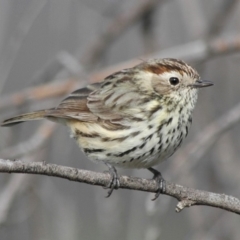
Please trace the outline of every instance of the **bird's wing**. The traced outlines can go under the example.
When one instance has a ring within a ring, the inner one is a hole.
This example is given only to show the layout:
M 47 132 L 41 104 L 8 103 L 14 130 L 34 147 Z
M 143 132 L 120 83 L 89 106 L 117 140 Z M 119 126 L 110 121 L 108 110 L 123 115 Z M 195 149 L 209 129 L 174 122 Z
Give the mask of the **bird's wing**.
M 88 97 L 87 105 L 91 112 L 95 115 L 102 119 L 107 120 L 121 122 L 125 119 L 129 118 L 134 115 L 137 116 L 140 110 L 139 105 L 144 102 L 147 96 L 139 94 L 139 89 L 135 82 L 136 79 L 134 79 L 132 69 L 126 69 L 109 76 L 103 81 L 101 87 L 90 93 Z
M 55 108 L 48 112 L 49 113 L 44 116 L 47 117 L 59 118 L 68 119 L 74 119 L 82 121 L 95 121 L 99 118 L 98 117 L 92 113 L 89 109 L 87 105 L 87 98 L 90 93 L 94 91 L 100 87 L 101 83 L 94 83 L 83 88 L 76 90 L 73 92 L 66 98 Z
M 139 111 L 139 107 L 140 102 L 143 102 L 143 96 L 140 95 L 132 75 L 132 70 L 126 69 L 119 72 L 117 72 L 105 78 L 103 82 L 99 83 L 92 84 L 84 88 L 77 90 L 70 94 L 67 98 L 62 101 L 58 107 L 50 112 L 46 117 L 58 117 L 68 119 L 75 119 L 83 121 L 95 121 L 99 119 L 106 120 L 120 124 L 125 124 L 125 119 L 133 115 L 136 116 Z

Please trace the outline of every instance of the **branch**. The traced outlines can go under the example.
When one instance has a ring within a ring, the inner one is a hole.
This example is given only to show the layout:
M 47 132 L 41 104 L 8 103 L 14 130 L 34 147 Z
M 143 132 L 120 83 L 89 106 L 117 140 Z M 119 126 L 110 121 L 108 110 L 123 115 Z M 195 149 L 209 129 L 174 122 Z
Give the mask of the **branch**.
M 106 173 L 100 173 L 52 164 L 48 164 L 40 162 L 31 162 L 31 163 L 20 161 L 13 161 L 0 159 L 0 172 L 15 173 L 22 173 L 35 174 L 58 177 L 66 179 L 73 181 L 85 183 L 92 185 L 103 186 L 107 186 L 110 180 L 110 174 Z M 229 196 L 224 194 L 220 194 L 203 191 L 190 188 L 175 184 L 170 182 L 166 182 L 166 190 L 163 194 L 176 198 L 179 201 L 176 208 L 176 212 L 179 212 L 185 208 L 195 205 L 203 205 L 215 207 L 223 209 L 240 215 L 240 200 L 232 196 Z M 121 176 L 119 177 L 120 183 L 120 188 L 127 189 L 136 190 L 155 193 L 158 189 L 157 183 L 153 180 L 139 178 L 133 177 Z
M 217 38 L 210 41 L 200 40 L 195 41 L 160 51 L 152 55 L 147 56 L 150 58 L 153 57 L 174 57 L 190 61 L 199 61 L 204 60 L 221 55 L 240 51 L 240 47 L 239 43 L 240 39 L 240 34 L 221 38 Z M 63 82 L 48 83 L 40 86 L 24 89 L 15 93 L 8 95 L 0 97 L 0 110 L 8 109 L 8 108 L 13 106 L 18 107 L 26 103 L 65 95 L 74 89 L 83 86 L 74 79 L 71 78 Z M 141 62 L 139 59 L 131 59 L 133 60 L 126 61 L 90 74 L 90 83 L 100 81 L 110 74 L 121 69 L 132 67 L 137 64 Z

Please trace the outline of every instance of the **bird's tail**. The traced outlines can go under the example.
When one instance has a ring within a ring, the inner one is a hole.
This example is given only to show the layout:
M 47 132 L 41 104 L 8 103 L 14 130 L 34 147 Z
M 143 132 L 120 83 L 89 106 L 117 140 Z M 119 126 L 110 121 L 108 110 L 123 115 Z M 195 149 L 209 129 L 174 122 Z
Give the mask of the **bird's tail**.
M 20 115 L 4 120 L 1 124 L 1 126 L 6 126 L 6 127 L 21 123 L 22 122 L 35 120 L 39 120 L 44 118 L 48 110 L 39 110 L 39 111 L 28 113 Z

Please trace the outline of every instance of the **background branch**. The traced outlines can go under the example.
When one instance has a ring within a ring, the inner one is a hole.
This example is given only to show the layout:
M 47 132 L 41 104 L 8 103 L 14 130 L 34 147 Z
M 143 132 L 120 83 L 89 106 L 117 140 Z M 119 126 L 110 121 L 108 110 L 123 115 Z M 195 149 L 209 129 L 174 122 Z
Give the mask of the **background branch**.
M 213 57 L 217 57 L 217 56 L 231 53 L 236 52 L 240 50 L 239 39 L 240 41 L 240 35 L 232 35 L 232 36 L 216 38 L 209 41 L 199 40 L 190 42 L 186 44 L 181 45 L 164 50 L 158 52 L 152 55 L 150 55 L 146 58 L 157 57 L 176 57 L 181 59 L 185 59 L 189 61 L 199 61 Z M 0 110 L 3 110 L 13 106 L 16 107 L 21 106 L 26 103 L 62 96 L 63 96 L 80 86 L 76 78 L 70 78 L 64 81 L 44 84 L 38 86 L 24 89 L 15 93 L 5 96 L 0 97 Z M 96 72 L 90 73 L 90 82 L 100 81 L 108 75 L 121 69 L 131 67 L 142 61 L 138 59 L 133 59 L 112 66 Z

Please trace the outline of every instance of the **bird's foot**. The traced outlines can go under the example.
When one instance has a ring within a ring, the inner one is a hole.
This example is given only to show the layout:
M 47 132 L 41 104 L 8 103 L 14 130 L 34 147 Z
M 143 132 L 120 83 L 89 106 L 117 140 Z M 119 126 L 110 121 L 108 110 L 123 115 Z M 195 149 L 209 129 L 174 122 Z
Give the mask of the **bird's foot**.
M 120 185 L 120 182 L 118 177 L 117 170 L 111 165 L 107 163 L 104 164 L 108 167 L 109 171 L 107 172 L 109 172 L 111 176 L 111 180 L 110 181 L 106 187 L 103 188 L 108 189 L 109 189 L 108 193 L 106 197 L 106 198 L 110 197 L 114 189 L 118 189 Z
M 155 169 L 151 167 L 147 169 L 152 172 L 154 174 L 153 179 L 158 183 L 159 187 L 156 193 L 154 198 L 151 200 L 153 201 L 157 199 L 162 192 L 163 194 L 166 190 L 166 183 L 162 176 L 160 172 Z

